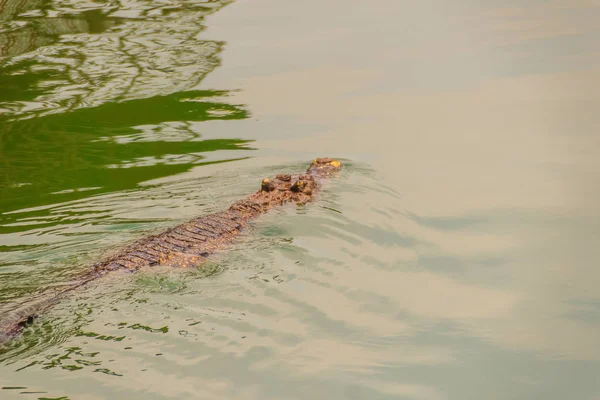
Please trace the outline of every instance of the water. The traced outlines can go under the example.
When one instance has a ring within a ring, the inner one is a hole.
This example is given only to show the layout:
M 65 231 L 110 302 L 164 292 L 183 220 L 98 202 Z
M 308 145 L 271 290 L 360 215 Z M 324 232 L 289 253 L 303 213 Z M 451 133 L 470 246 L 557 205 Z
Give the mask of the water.
M 347 165 L 340 177 L 330 182 L 317 202 L 305 208 L 287 207 L 261 218 L 239 242 L 198 270 L 150 270 L 134 275 L 117 274 L 70 297 L 37 322 L 0 354 L 0 399 L 47 398 L 92 399 L 108 398 L 373 399 L 597 399 L 600 395 L 600 295 L 597 289 L 600 233 L 598 144 L 600 61 L 598 52 L 600 7 L 592 1 L 401 2 L 384 0 L 374 2 L 242 1 L 0 2 L 0 306 L 2 310 L 48 286 L 59 285 L 124 243 L 205 213 L 215 211 L 255 190 L 264 176 L 301 170 L 317 155 L 340 157 Z

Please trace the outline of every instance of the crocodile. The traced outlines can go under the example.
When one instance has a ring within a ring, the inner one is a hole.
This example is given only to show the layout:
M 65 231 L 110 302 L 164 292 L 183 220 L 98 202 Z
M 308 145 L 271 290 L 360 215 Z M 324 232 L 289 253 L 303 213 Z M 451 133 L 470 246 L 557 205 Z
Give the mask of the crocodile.
M 69 293 L 113 271 L 120 270 L 134 272 L 143 268 L 155 266 L 194 267 L 198 266 L 216 252 L 223 249 L 246 229 L 250 222 L 272 209 L 287 203 L 305 204 L 311 201 L 321 188 L 322 180 L 338 172 L 342 167 L 341 161 L 330 158 L 316 158 L 302 175 L 279 174 L 273 179 L 266 178 L 262 180 L 260 189 L 253 194 L 232 204 L 228 209 L 200 217 L 166 230 L 159 234 L 146 237 L 120 249 L 117 253 L 102 260 L 67 284 L 49 294 L 44 293 L 6 313 L 0 322 L 0 344 L 5 343 L 17 335 L 38 316 L 50 308 Z

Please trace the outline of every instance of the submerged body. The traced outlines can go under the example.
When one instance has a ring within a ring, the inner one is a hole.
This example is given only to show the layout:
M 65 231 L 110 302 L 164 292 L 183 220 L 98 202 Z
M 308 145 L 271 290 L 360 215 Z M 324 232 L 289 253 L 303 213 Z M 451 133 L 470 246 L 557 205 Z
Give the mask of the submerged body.
M 341 169 L 341 162 L 328 158 L 318 158 L 309 167 L 305 174 L 295 175 L 278 175 L 273 179 L 264 179 L 259 191 L 233 204 L 227 210 L 207 215 L 177 226 L 157 235 L 145 238 L 125 247 L 116 254 L 94 265 L 93 269 L 85 273 L 65 288 L 50 294 L 43 294 L 38 298 L 5 313 L 0 321 L 0 343 L 5 342 L 18 333 L 37 316 L 49 308 L 68 293 L 114 270 L 124 270 L 135 271 L 142 268 L 159 265 L 178 266 L 182 267 L 197 266 L 213 253 L 231 243 L 251 221 L 273 208 L 286 203 L 296 203 L 303 204 L 311 201 L 320 188 L 320 179 L 325 178 Z

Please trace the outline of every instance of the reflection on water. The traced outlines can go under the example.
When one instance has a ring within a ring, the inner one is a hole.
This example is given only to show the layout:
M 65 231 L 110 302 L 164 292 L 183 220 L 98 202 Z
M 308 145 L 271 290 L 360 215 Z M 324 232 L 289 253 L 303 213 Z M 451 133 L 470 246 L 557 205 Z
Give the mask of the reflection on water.
M 7 1 L 4 8 L 0 14 L 0 22 L 5 26 L 0 35 L 0 57 L 16 56 L 21 54 L 30 52 L 40 47 L 49 45 L 58 41 L 61 35 L 80 33 L 101 33 L 117 23 L 117 21 L 106 17 L 102 10 L 96 9 L 82 11 L 73 16 L 66 15 L 62 17 L 48 17 L 48 13 L 51 9 L 51 1 L 39 1 L 11 2 Z M 17 17 L 27 15 L 25 19 L 21 20 Z M 28 15 L 27 10 L 34 10 Z
M 220 139 L 202 140 L 194 122 L 199 121 L 247 118 L 246 112 L 239 107 L 209 100 L 225 93 L 213 92 L 191 91 L 162 96 L 104 104 L 96 107 L 82 108 L 65 113 L 47 115 L 13 121 L 5 121 L 0 129 L 4 157 L 0 161 L 0 187 L 3 193 L 0 199 L 0 207 L 7 212 L 12 207 L 34 207 L 51 201 L 61 201 L 89 196 L 85 189 L 98 193 L 134 188 L 141 182 L 186 171 L 203 160 L 207 151 L 246 149 L 247 141 L 235 139 Z M 7 224 L 14 221 L 15 215 L 9 214 L 0 219 Z
M 0 72 L 0 146 L 0 313 L 42 288 L 66 282 L 76 272 L 125 243 L 203 213 L 217 210 L 254 190 L 263 176 L 300 170 L 313 156 L 341 156 L 348 165 L 313 205 L 279 209 L 259 220 L 233 248 L 197 270 L 153 269 L 136 274 L 114 275 L 75 294 L 32 325 L 0 355 L 0 398 L 26 398 L 21 393 L 39 392 L 39 397 L 97 398 L 386 399 L 597 399 L 599 394 L 600 336 L 598 281 L 598 140 L 600 60 L 597 52 L 599 7 L 589 2 L 513 1 L 344 2 L 258 0 L 231 4 L 205 1 L 1 2 L 2 68 Z
M 233 138 L 202 140 L 198 121 L 248 118 L 244 108 L 224 102 L 227 92 L 192 90 L 218 64 L 222 43 L 200 39 L 204 16 L 226 4 L 221 2 L 180 2 L 170 3 L 126 2 L 116 9 L 112 4 L 76 2 L 55 4 L 51 2 L 24 1 L 16 3 L 7 1 L 0 10 L 4 55 L 0 72 L 0 107 L 4 111 L 0 119 L 0 208 L 5 211 L 82 198 L 94 194 L 134 188 L 141 182 L 186 171 L 192 166 L 207 162 L 205 153 L 217 150 L 248 149 L 246 141 Z M 12 223 L 15 217 L 7 216 L 3 223 Z M 209 161 L 220 161 L 217 156 Z
M 38 3 L 25 1 L 18 8 L 5 7 L 1 9 L 5 21 L 3 28 L 6 55 L 14 56 L 3 60 L 3 82 L 13 85 L 13 76 L 17 82 L 27 79 L 17 77 L 26 74 L 46 74 L 53 77 L 42 82 L 33 78 L 36 87 L 45 89 L 32 101 L 22 99 L 1 105 L 6 114 L 47 113 L 101 105 L 106 102 L 145 98 L 187 90 L 193 87 L 218 64 L 222 43 L 198 38 L 203 28 L 204 16 L 227 3 L 218 1 L 158 3 L 133 1 L 124 3 L 115 10 L 114 5 L 95 2 L 63 2 L 52 7 L 48 2 Z M 41 48 L 36 45 L 38 37 L 50 37 Z M 15 51 L 9 44 L 22 49 Z M 31 9 L 24 14 L 23 9 Z

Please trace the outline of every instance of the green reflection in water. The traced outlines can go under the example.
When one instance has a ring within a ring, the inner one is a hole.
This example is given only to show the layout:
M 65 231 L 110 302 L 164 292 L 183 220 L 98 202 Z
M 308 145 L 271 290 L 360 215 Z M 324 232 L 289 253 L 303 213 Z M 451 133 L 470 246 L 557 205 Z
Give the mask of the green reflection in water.
M 212 156 L 207 160 L 205 153 L 221 150 L 250 150 L 249 141 L 235 138 L 202 139 L 197 122 L 248 118 L 248 113 L 240 105 L 227 104 L 222 100 L 228 92 L 215 90 L 194 90 L 199 82 L 220 63 L 219 55 L 225 43 L 198 38 L 204 27 L 204 17 L 226 5 L 228 1 L 201 1 L 192 3 L 170 4 L 132 1 L 116 9 L 113 4 L 98 2 L 56 2 L 45 0 L 26 0 L 18 3 L 3 4 L 0 8 L 0 213 L 76 200 L 99 194 L 134 189 L 142 182 L 185 172 L 194 166 L 231 160 L 231 156 Z M 50 226 L 61 222 L 50 219 L 39 224 L 22 227 L 5 225 L 20 221 L 21 214 L 2 214 L 0 233 L 9 233 Z
M 4 66 L 0 72 L 0 102 L 29 101 L 33 101 L 37 97 L 44 93 L 40 86 L 44 81 L 58 78 L 59 73 L 51 70 L 41 70 L 36 71 L 34 68 L 40 64 L 34 60 L 28 60 L 18 64 Z M 19 73 L 21 71 L 27 71 L 27 74 Z
M 92 108 L 83 108 L 70 112 L 14 121 L 0 121 L 0 147 L 2 154 L 0 161 L 0 209 L 6 211 L 17 208 L 32 207 L 52 202 L 71 200 L 88 196 L 90 191 L 94 194 L 133 188 L 141 182 L 183 172 L 200 163 L 204 158 L 200 153 L 222 150 L 234 150 L 247 149 L 248 141 L 236 139 L 223 139 L 201 140 L 190 123 L 196 121 L 236 119 L 247 118 L 247 112 L 239 107 L 223 103 L 206 101 L 206 99 L 226 94 L 219 91 L 192 91 L 117 103 L 108 103 Z M 176 135 L 165 142 L 161 135 L 166 130 L 171 130 Z M 152 132 L 144 134 L 137 126 L 152 126 Z M 11 220 L 10 214 L 3 218 L 4 223 Z M 174 125 L 168 123 L 182 122 Z

